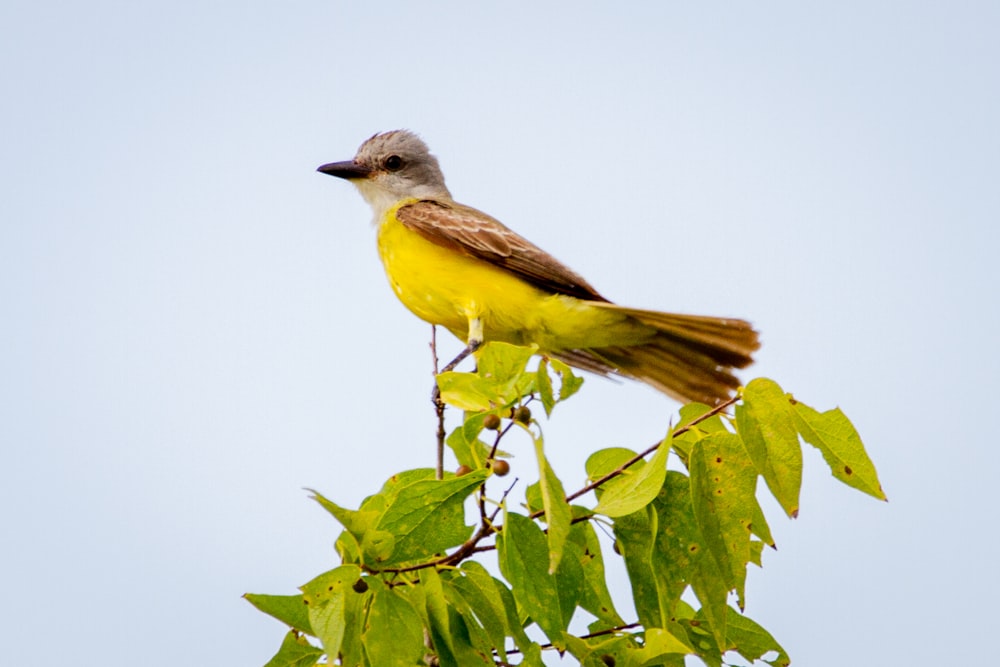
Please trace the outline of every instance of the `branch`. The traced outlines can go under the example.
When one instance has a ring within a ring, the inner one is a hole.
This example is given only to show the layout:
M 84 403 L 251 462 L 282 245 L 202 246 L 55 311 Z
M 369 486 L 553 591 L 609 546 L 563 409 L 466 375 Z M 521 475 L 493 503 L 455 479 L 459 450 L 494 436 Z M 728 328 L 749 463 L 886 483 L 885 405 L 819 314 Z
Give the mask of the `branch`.
M 566 502 L 569 503 L 583 495 L 599 487 L 614 478 L 623 474 L 625 470 L 655 451 L 662 445 L 664 441 L 660 441 L 645 450 L 637 454 L 615 469 L 566 497 Z M 737 393 L 736 395 L 714 407 L 710 410 L 674 432 L 673 436 L 681 435 L 700 423 L 722 412 L 742 398 L 741 394 Z M 544 514 L 544 510 L 537 510 L 528 516 L 533 519 L 538 518 Z M 584 520 L 581 516 L 580 520 Z
M 444 422 L 445 406 L 437 390 L 437 381 L 439 361 L 436 349 L 436 325 L 432 325 L 432 330 L 430 346 L 432 354 L 433 364 L 434 388 L 432 392 L 432 401 L 434 404 L 437 421 L 436 441 L 437 445 L 436 472 L 436 479 L 439 480 L 443 479 L 443 466 L 445 439 L 445 431 Z
M 598 631 L 579 636 L 578 639 L 586 639 L 606 635 L 613 634 L 643 626 L 639 621 L 616 627 Z M 555 647 L 550 643 L 538 645 L 543 650 L 547 650 Z M 520 653 L 520 649 L 514 648 L 506 651 L 507 654 L 515 654 Z
M 619 467 L 587 485 L 578 491 L 566 497 L 567 503 L 602 485 L 611 479 L 623 474 L 624 470 L 641 460 L 646 456 L 656 451 L 664 441 L 660 441 L 630 459 Z M 722 412 L 727 408 L 739 401 L 742 395 L 738 394 L 716 406 L 709 411 L 695 419 L 690 423 L 678 429 L 672 434 L 676 436 L 685 433 L 698 424 Z

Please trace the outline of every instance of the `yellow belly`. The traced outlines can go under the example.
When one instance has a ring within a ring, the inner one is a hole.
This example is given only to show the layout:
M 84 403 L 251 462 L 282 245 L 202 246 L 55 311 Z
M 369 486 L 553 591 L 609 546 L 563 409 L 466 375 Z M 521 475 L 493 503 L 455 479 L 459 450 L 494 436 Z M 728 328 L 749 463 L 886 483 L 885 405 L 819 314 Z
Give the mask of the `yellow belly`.
M 408 229 L 395 218 L 393 209 L 379 228 L 378 247 L 391 287 L 406 307 L 423 320 L 446 328 L 463 341 L 467 340 L 471 320 L 480 319 L 484 340 L 537 345 L 544 351 L 642 344 L 654 334 L 654 330 L 622 314 L 593 306 L 589 302 L 563 295 L 554 295 L 538 289 L 504 270 L 486 262 L 437 245 Z

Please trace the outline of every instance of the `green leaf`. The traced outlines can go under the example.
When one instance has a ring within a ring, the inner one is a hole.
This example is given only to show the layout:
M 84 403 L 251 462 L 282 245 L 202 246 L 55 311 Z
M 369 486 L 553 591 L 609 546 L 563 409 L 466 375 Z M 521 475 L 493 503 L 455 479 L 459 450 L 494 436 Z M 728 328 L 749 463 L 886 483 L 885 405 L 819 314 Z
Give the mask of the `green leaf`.
M 555 359 L 543 357 L 540 362 L 536 374 L 535 385 L 547 416 L 551 416 L 552 411 L 557 403 L 567 399 L 577 392 L 583 383 L 583 378 L 576 377 L 569 366 Z M 555 394 L 549 371 L 549 367 L 559 376 L 560 384 L 558 397 Z
M 528 615 L 521 610 L 509 586 L 501 580 L 494 578 L 495 588 L 503 603 L 511 636 L 513 637 L 517 646 L 526 658 L 535 650 L 539 649 L 539 644 L 528 637 L 524 629 L 530 621 Z
M 493 665 L 493 647 L 488 636 L 477 620 L 471 607 L 450 583 L 454 571 L 439 572 L 433 568 L 426 568 L 420 571 L 420 585 L 398 588 L 422 614 L 425 625 L 428 630 L 433 648 L 441 667 L 463 667 L 477 665 Z
M 463 410 L 472 411 L 484 411 L 505 404 L 504 396 L 498 392 L 495 382 L 471 373 L 452 371 L 439 374 L 436 379 L 442 400 L 446 403 Z
M 591 646 L 583 639 L 567 633 L 565 638 L 566 646 L 566 650 L 583 666 L 587 665 L 586 659 L 592 651 Z
M 652 458 L 647 464 L 640 467 L 636 464 L 624 470 L 620 476 L 610 480 L 602 486 L 603 492 L 593 512 L 612 517 L 618 517 L 633 513 L 649 504 L 657 495 L 662 487 L 666 474 L 666 463 L 670 448 L 671 437 L 669 435 L 657 449 Z
M 396 545 L 395 535 L 391 532 L 384 530 L 368 530 L 361 541 L 360 546 L 364 562 L 375 566 L 390 560 L 395 549 Z
M 364 560 L 362 554 L 362 543 L 367 532 L 373 528 L 379 517 L 384 512 L 387 502 L 386 497 L 380 493 L 374 494 L 364 499 L 359 510 L 350 510 L 341 507 L 330 501 L 317 492 L 313 492 L 313 498 L 338 519 L 348 529 L 336 539 L 335 547 L 343 563 L 359 564 Z M 387 482 L 382 489 L 392 489 L 391 484 Z M 406 476 L 407 472 L 400 475 Z
M 548 371 L 549 365 L 549 361 L 547 357 L 543 357 L 540 361 L 537 368 L 535 384 L 546 415 L 550 416 L 556 402 L 552 384 Z
M 534 436 L 535 451 L 539 469 L 539 486 L 544 514 L 544 519 L 548 525 L 547 535 L 549 555 L 549 574 L 555 573 L 563 556 L 564 545 L 569 535 L 572 516 L 571 508 L 565 499 L 566 494 L 559 479 L 555 474 L 544 454 L 542 435 Z
M 506 387 L 508 391 L 515 385 L 525 385 L 525 368 L 529 360 L 538 351 L 536 346 L 526 347 L 500 342 L 492 342 L 483 346 L 477 353 L 477 374 L 483 378 L 491 380 L 499 387 Z M 520 396 L 510 398 L 513 400 Z
M 692 449 L 691 466 L 691 484 L 694 513 L 706 546 L 717 562 L 729 585 L 736 590 L 742 607 L 747 563 L 750 559 L 750 538 L 753 520 L 759 506 L 755 497 L 757 473 L 738 435 L 719 432 L 706 437 Z
M 406 598 L 395 590 L 380 584 L 371 586 L 372 600 L 367 621 L 362 632 L 362 640 L 365 653 L 371 665 L 418 665 L 426 651 L 423 639 L 423 624 L 419 613 Z
M 637 456 L 637 452 L 626 448 L 618 447 L 612 447 L 599 450 L 590 455 L 585 464 L 588 481 L 593 483 L 620 468 L 627 462 Z M 600 502 L 611 480 L 594 489 L 595 496 Z M 645 460 L 640 459 L 630 468 L 633 475 L 643 468 L 646 464 Z
M 311 498 L 315 500 L 341 523 L 359 542 L 364 534 L 373 524 L 377 520 L 379 512 L 354 510 L 344 508 L 329 500 L 318 492 L 310 489 L 312 494 Z
M 459 464 L 464 465 L 474 470 L 484 468 L 491 449 L 491 447 L 478 437 L 483 430 L 483 422 L 488 412 L 480 412 L 478 413 L 466 413 L 466 417 L 462 425 L 455 428 L 447 437 L 446 443 L 453 452 Z
M 378 494 L 366 498 L 362 505 L 362 509 L 371 509 L 383 512 L 389 501 L 397 495 L 400 490 L 416 482 L 428 480 L 436 481 L 436 472 L 434 468 L 418 468 L 399 472 L 388 478 L 381 488 Z M 384 499 L 378 507 L 372 506 L 373 501 Z
M 848 485 L 881 500 L 887 500 L 877 476 L 875 468 L 868 456 L 859 435 L 852 424 L 839 408 L 821 413 L 797 401 L 794 406 L 796 425 L 804 440 L 819 449 L 829 466 L 834 477 Z
M 589 456 L 585 464 L 588 481 L 594 481 L 613 471 L 635 456 L 638 453 L 628 448 L 615 447 L 598 450 Z M 641 460 L 635 465 L 640 466 L 644 465 L 645 461 Z M 597 489 L 598 494 L 603 493 L 603 487 Z
M 670 628 L 672 633 L 682 637 L 684 631 L 675 625 L 673 619 L 693 617 L 693 611 L 679 598 L 689 585 L 702 604 L 705 618 L 716 622 L 701 621 L 697 642 L 692 644 L 697 646 L 701 655 L 719 653 L 719 646 L 724 638 L 728 591 L 726 580 L 714 559 L 705 546 L 693 514 L 689 477 L 675 471 L 668 471 L 660 496 L 646 509 L 616 520 L 614 528 L 632 585 L 634 601 L 639 618 L 644 627 Z M 718 636 L 714 635 L 716 625 L 719 629 Z
M 565 556 L 562 560 L 555 574 L 563 619 L 563 627 L 568 626 L 584 594 L 585 583 L 580 557 L 581 548 L 575 543 L 567 542 L 565 546 Z
M 544 512 L 544 507 L 542 499 L 541 486 L 540 482 L 535 482 L 527 486 L 525 490 L 525 509 L 531 514 L 538 512 Z
M 466 606 L 462 607 L 462 612 L 452 603 L 448 610 L 457 667 L 464 667 L 476 665 L 486 665 L 490 667 L 495 667 L 494 651 L 483 629 L 478 623 L 471 609 Z
M 666 626 L 671 633 L 684 640 L 686 644 L 694 648 L 698 657 L 708 665 L 715 667 L 721 667 L 723 649 L 719 646 L 713 634 L 712 629 L 703 610 L 696 611 L 693 607 L 682 600 L 676 604 L 674 616 Z M 704 561 L 717 568 L 713 560 L 706 552 Z M 723 604 L 721 611 L 726 616 L 730 608 Z
M 464 501 L 490 474 L 484 470 L 475 470 L 463 476 L 440 480 L 420 480 L 402 487 L 389 502 L 375 529 L 395 535 L 395 544 L 391 556 L 380 562 L 381 567 L 429 558 L 451 547 L 461 544 L 471 535 L 472 527 L 465 524 Z
M 321 649 L 311 644 L 303 637 L 293 630 L 287 633 L 278 652 L 263 667 L 310 667 L 316 664 L 323 653 Z
M 654 546 L 655 572 L 661 599 L 660 605 L 664 610 L 660 621 L 646 627 L 666 627 L 666 620 L 676 615 L 676 607 L 685 588 L 696 581 L 699 569 L 704 569 L 703 559 L 709 561 L 709 574 L 717 572 L 711 557 L 707 552 L 698 526 L 693 513 L 689 477 L 677 471 L 668 471 L 661 493 L 653 505 L 658 517 Z M 700 600 L 709 591 L 699 584 Z M 725 603 L 726 593 L 723 585 L 722 602 Z M 706 579 L 704 574 L 699 581 Z
M 378 577 L 365 576 L 360 581 L 365 583 L 355 591 L 354 587 L 358 582 L 352 586 L 352 593 L 346 596 L 344 613 L 346 628 L 340 649 L 341 665 L 364 665 L 362 638 L 362 633 L 364 625 L 372 599 L 372 595 L 368 590 L 373 586 L 381 583 Z
M 705 404 L 694 402 L 683 405 L 680 409 L 679 414 L 680 419 L 674 430 L 675 432 L 683 428 L 688 428 L 688 431 L 695 431 L 699 432 L 703 435 L 719 431 L 728 431 L 720 414 L 714 415 L 703 420 L 692 426 L 691 424 L 713 410 L 714 408 Z
M 309 621 L 308 609 L 302 595 L 270 595 L 249 593 L 242 596 L 259 610 L 290 626 L 294 630 L 308 634 L 313 634 Z
M 348 597 L 360 595 L 351 588 L 361 575 L 361 568 L 355 565 L 344 565 L 318 576 L 301 588 L 304 602 L 308 609 L 309 623 L 314 635 L 320 640 L 327 655 L 334 656 L 339 654 L 347 626 L 347 617 Z
M 762 554 L 765 543 L 758 540 L 751 540 L 750 545 L 750 549 L 751 553 L 750 558 L 750 562 L 762 568 Z
M 718 628 L 726 629 L 727 623 L 727 617 L 731 608 L 723 605 L 719 610 L 722 614 L 721 619 L 711 616 L 717 609 L 703 605 L 693 617 L 679 620 L 681 625 L 685 630 L 689 643 L 696 648 L 698 657 L 711 667 L 722 667 L 722 655 L 725 651 L 725 643 L 719 643 L 718 636 Z M 712 561 L 708 557 L 705 561 Z
M 545 535 L 535 523 L 523 515 L 507 512 L 502 530 L 498 533 L 497 543 L 500 569 L 506 579 L 510 582 L 514 596 L 518 603 L 540 627 L 554 645 L 562 646 L 562 632 L 566 629 L 556 579 L 548 574 L 548 549 Z
M 791 662 L 786 652 L 769 632 L 754 621 L 730 608 L 727 629 L 728 648 L 737 651 L 742 657 L 751 662 L 759 660 L 778 667 L 787 667 Z M 771 652 L 776 653 L 776 657 L 765 660 L 764 656 Z
M 686 663 L 684 655 L 679 654 L 662 656 L 650 663 L 642 661 L 640 657 L 636 657 L 632 654 L 641 653 L 642 649 L 638 648 L 626 653 L 624 667 L 686 667 L 687 664 L 700 664 L 698 663 Z M 704 663 L 710 667 L 721 667 L 721 662 L 718 666 L 707 661 Z M 592 667 L 604 667 L 600 664 L 596 664 Z M 617 664 L 621 665 L 623 663 L 619 662 Z
M 683 655 L 697 652 L 688 644 L 686 636 L 678 636 L 663 628 L 646 628 L 644 635 L 645 641 L 644 646 L 637 656 L 642 660 L 642 664 L 651 664 L 651 661 L 671 655 L 679 654 Z
M 591 667 L 594 663 L 590 657 L 594 649 L 586 640 L 567 633 L 565 637 L 566 649 L 577 661 L 583 667 Z
M 765 516 L 759 503 L 755 497 L 750 529 L 752 534 L 760 538 L 764 543 L 773 548 L 776 548 L 775 543 Z
M 519 663 L 519 667 L 546 667 L 542 659 L 540 644 L 532 643 L 526 649 L 522 649 L 522 653 L 523 657 L 521 662 Z
M 662 625 L 663 619 L 670 613 L 665 604 L 661 607 L 661 601 L 665 601 L 671 596 L 662 588 L 663 582 L 653 561 L 658 558 L 658 551 L 654 548 L 658 525 L 657 511 L 651 505 L 643 509 L 614 521 L 614 531 L 617 547 L 625 562 L 626 570 L 631 583 L 633 600 L 639 621 L 646 627 L 656 627 Z
M 513 637 L 517 646 L 523 651 L 533 643 L 524 632 L 516 611 L 516 604 L 508 588 L 489 574 L 482 565 L 474 561 L 464 561 L 459 569 L 463 577 L 453 579 L 452 583 L 471 604 L 483 626 L 490 635 L 495 647 L 499 649 L 503 658 L 502 648 L 496 644 L 502 644 L 506 636 Z
M 602 636 L 585 639 L 566 634 L 566 640 L 567 650 L 579 663 L 583 667 L 606 667 L 610 664 L 620 665 L 624 667 L 640 664 L 625 654 L 630 653 L 637 654 L 637 643 L 632 635 L 614 637 Z
M 477 373 L 449 372 L 438 374 L 437 381 L 442 400 L 449 404 L 464 410 L 481 411 L 511 404 L 533 389 L 536 373 L 525 373 L 525 366 L 537 348 L 526 348 L 499 342 L 492 342 L 482 347 L 477 353 Z
M 505 617 L 497 614 L 497 610 L 488 602 L 484 602 L 482 608 L 476 605 L 477 598 L 475 592 L 468 596 L 466 587 L 456 585 L 458 581 L 468 579 L 459 572 L 456 577 L 444 581 L 444 594 L 450 607 L 462 620 L 471 645 L 484 656 L 491 656 L 494 650 L 502 661 L 507 661 L 505 646 L 507 633 L 505 632 L 506 622 Z M 491 659 L 487 664 L 493 664 Z M 500 614 L 504 611 L 500 608 Z
M 696 423 L 695 422 L 714 409 L 707 405 L 694 402 L 682 406 L 679 412 L 680 421 L 673 429 L 674 436 L 672 442 L 672 449 L 687 467 L 691 447 L 699 440 L 711 433 L 719 431 L 728 431 L 721 415 L 716 414 Z
M 490 411 L 488 412 L 465 412 L 462 425 L 455 430 L 451 435 L 461 434 L 462 440 L 467 443 L 472 443 L 477 441 L 479 436 L 484 428 L 484 422 L 486 415 L 496 411 Z M 482 460 L 485 460 L 485 455 Z
M 760 378 L 751 381 L 744 390 L 742 403 L 735 408 L 738 431 L 757 470 L 763 477 L 772 493 L 789 517 L 794 517 L 798 514 L 803 462 L 801 448 L 791 406 L 783 390 L 771 380 Z
M 676 562 L 666 557 L 657 542 L 660 530 L 667 528 L 658 510 L 662 503 L 658 501 L 636 512 L 616 518 L 614 523 L 617 551 L 623 556 L 632 588 L 635 606 L 641 623 L 646 627 L 661 627 L 665 619 L 669 618 L 673 607 L 686 585 L 686 579 L 679 584 L 676 577 L 669 577 Z M 634 455 L 631 451 L 617 448 L 597 452 L 587 462 L 588 476 L 592 479 L 601 475 L 605 470 L 617 467 Z M 690 500 L 686 492 L 684 508 L 685 516 L 690 516 Z M 686 485 L 687 478 L 679 473 L 665 473 L 669 475 L 679 475 Z M 647 463 L 640 461 L 634 467 L 644 468 Z
M 590 628 L 593 630 L 623 626 L 625 622 L 616 611 L 607 586 L 605 568 L 600 541 L 591 523 L 587 521 L 573 524 L 570 534 L 570 540 L 580 548 L 577 552 L 583 574 L 583 588 L 580 599 L 580 606 L 593 615 L 603 624 L 600 628 Z
M 569 398 L 577 392 L 582 386 L 584 382 L 583 378 L 575 375 L 571 367 L 563 362 L 551 358 L 550 362 L 553 369 L 558 373 L 560 379 L 559 402 L 563 401 Z
M 359 541 L 348 531 L 344 530 L 340 534 L 334 544 L 335 549 L 343 564 L 360 564 L 362 561 L 361 550 Z
M 429 632 L 432 644 L 438 657 L 438 661 L 441 667 L 459 667 L 460 663 L 456 655 L 456 646 L 461 644 L 461 639 L 452 627 L 449 611 L 450 606 L 445 596 L 441 578 L 437 571 L 433 568 L 424 568 L 420 574 L 420 585 L 412 588 L 421 592 L 421 601 L 410 600 L 415 605 L 419 604 L 423 607 L 425 622 Z

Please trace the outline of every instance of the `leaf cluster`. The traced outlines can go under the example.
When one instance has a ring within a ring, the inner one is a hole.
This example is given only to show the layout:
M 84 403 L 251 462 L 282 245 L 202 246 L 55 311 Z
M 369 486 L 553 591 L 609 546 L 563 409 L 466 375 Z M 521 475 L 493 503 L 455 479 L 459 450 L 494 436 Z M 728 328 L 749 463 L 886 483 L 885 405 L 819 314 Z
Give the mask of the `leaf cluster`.
M 480 350 L 476 373 L 443 372 L 437 379 L 443 401 L 466 412 L 463 422 L 446 438 L 462 472 L 437 479 L 433 468 L 398 472 L 356 509 L 344 508 L 314 491 L 314 498 L 344 527 L 335 544 L 341 564 L 302 586 L 300 594 L 283 596 L 247 594 L 248 601 L 291 628 L 268 667 L 315 665 L 325 654 L 327 663 L 363 667 L 402 666 L 543 665 L 543 650 L 569 654 L 586 667 L 683 667 L 686 654 L 696 656 L 709 666 L 722 665 L 728 651 L 773 665 L 790 664 L 785 651 L 765 629 L 744 614 L 747 564 L 761 565 L 763 547 L 775 545 L 757 496 L 761 479 L 788 516 L 797 517 L 802 471 L 802 440 L 818 448 L 837 479 L 876 498 L 886 498 L 857 432 L 839 409 L 819 412 L 797 401 L 769 379 L 755 379 L 732 400 L 720 406 L 686 405 L 664 439 L 641 451 L 613 447 L 595 452 L 586 460 L 587 485 L 569 494 L 547 459 L 541 429 L 528 406 L 537 401 L 548 416 L 583 383 L 566 364 L 543 358 L 533 370 L 527 364 L 536 350 L 493 342 Z M 539 479 L 525 489 L 526 504 L 513 507 L 506 497 L 512 486 L 495 483 L 506 471 L 499 445 L 511 431 L 525 434 L 533 444 Z M 609 558 L 622 563 L 630 581 L 634 611 L 628 621 L 619 614 L 608 590 L 604 547 L 595 526 L 614 538 Z M 589 619 L 586 632 L 570 631 L 578 626 Z M 467 525 L 469 509 L 479 520 Z

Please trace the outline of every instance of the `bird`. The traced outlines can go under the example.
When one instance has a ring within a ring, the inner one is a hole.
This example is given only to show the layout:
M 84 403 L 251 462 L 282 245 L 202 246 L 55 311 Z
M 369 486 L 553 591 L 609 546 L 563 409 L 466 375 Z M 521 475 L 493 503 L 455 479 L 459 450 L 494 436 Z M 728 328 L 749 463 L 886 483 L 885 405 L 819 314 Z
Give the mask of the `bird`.
M 734 371 L 752 364 L 752 355 L 760 346 L 758 332 L 743 319 L 677 314 L 621 306 L 604 297 L 580 275 L 488 214 L 455 201 L 448 189 L 439 162 L 419 135 L 405 129 L 375 134 L 362 143 L 353 159 L 321 165 L 317 171 L 352 182 L 372 209 L 379 255 L 394 293 L 412 313 L 433 325 L 441 325 L 467 345 L 456 362 L 488 340 L 537 346 L 539 353 L 601 376 L 621 376 L 641 381 L 678 401 L 716 405 L 728 399 L 740 385 Z

